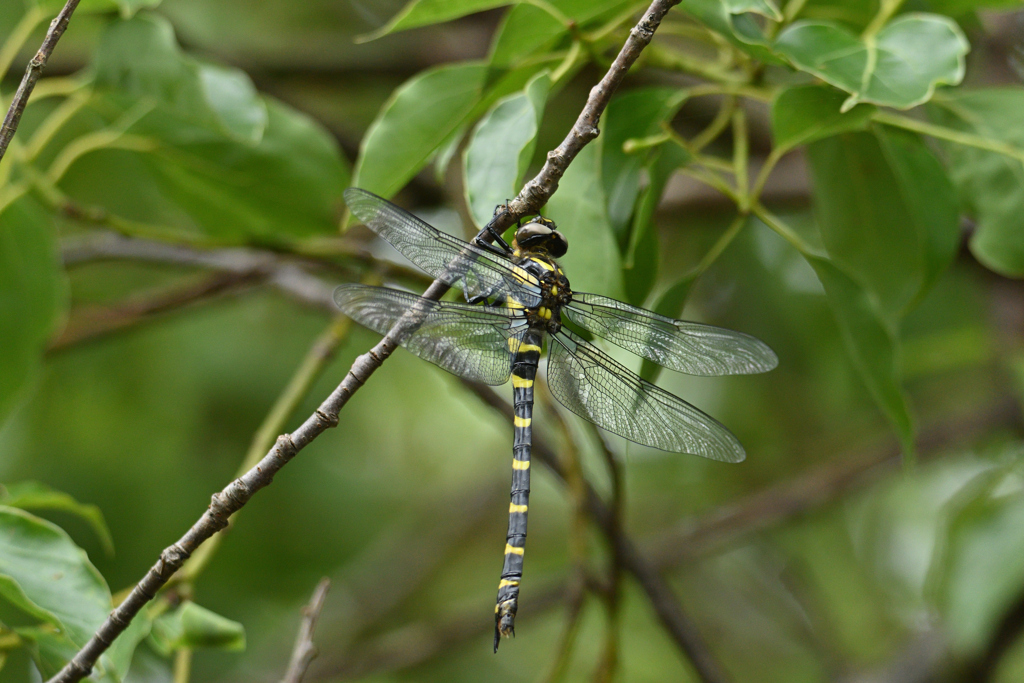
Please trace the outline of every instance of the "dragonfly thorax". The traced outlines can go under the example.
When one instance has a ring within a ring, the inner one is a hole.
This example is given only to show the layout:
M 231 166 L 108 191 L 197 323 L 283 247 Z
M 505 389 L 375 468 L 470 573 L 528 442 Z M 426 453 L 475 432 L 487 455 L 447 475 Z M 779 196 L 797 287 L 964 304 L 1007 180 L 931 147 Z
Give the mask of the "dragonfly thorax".
M 545 252 L 524 252 L 517 249 L 514 255 L 518 266 L 535 277 L 540 284 L 541 292 L 539 305 L 525 308 L 525 312 L 531 326 L 542 328 L 552 334 L 561 330 L 561 309 L 572 300 L 572 293 L 569 282 L 561 268 L 552 256 Z

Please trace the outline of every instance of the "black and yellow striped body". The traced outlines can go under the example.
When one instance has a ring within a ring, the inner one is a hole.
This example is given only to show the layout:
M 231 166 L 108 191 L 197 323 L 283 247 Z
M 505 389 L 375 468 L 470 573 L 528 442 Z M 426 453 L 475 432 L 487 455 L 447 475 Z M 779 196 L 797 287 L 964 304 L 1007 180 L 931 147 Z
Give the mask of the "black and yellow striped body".
M 510 348 L 514 354 L 512 377 L 514 393 L 514 433 L 512 481 L 508 528 L 503 567 L 499 584 L 495 614 L 494 648 L 496 652 L 502 636 L 514 635 L 514 620 L 518 605 L 519 588 L 522 577 L 529 502 L 532 428 L 533 388 L 539 362 L 543 331 L 531 327 L 521 337 L 510 339 Z

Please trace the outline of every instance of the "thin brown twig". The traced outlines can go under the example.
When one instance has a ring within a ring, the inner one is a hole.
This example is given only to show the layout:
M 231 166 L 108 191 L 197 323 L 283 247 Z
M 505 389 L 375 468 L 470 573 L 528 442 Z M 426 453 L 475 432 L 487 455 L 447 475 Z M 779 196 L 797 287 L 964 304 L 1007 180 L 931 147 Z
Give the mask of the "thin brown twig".
M 303 609 L 303 617 L 289 664 L 281 683 L 301 683 L 310 663 L 317 656 L 318 651 L 312 640 L 318 619 L 326 599 L 327 593 L 330 587 L 330 580 L 325 577 L 318 584 L 309 602 Z
M 200 545 L 228 525 L 228 518 L 248 502 L 255 493 L 272 482 L 274 475 L 307 445 L 324 431 L 338 424 L 338 413 L 353 395 L 397 348 L 400 335 L 407 332 L 408 325 L 404 319 L 371 350 L 357 358 L 342 381 L 313 414 L 292 434 L 282 434 L 275 445 L 257 466 L 213 496 L 209 508 L 183 537 L 163 551 L 156 563 L 86 644 L 49 683 L 72 683 L 88 676 L 98 658 L 128 626 L 138 612 L 174 574 Z M 583 147 L 599 135 L 597 125 L 614 92 L 642 51 L 650 42 L 663 17 L 679 0 L 654 0 L 635 27 L 606 74 L 592 90 L 574 126 L 560 145 L 549 153 L 541 171 L 527 183 L 517 197 L 479 233 L 478 239 L 489 242 L 519 218 L 537 212 L 550 198 L 569 165 Z M 428 299 L 437 299 L 448 290 L 449 286 L 437 279 L 422 295 Z M 706 662 L 694 663 L 700 672 Z
M 70 19 L 80 0 L 68 0 L 56 18 L 52 21 L 40 48 L 30 61 L 6 115 L 0 131 L 0 160 L 2 160 L 19 124 L 31 93 L 57 43 L 67 28 Z

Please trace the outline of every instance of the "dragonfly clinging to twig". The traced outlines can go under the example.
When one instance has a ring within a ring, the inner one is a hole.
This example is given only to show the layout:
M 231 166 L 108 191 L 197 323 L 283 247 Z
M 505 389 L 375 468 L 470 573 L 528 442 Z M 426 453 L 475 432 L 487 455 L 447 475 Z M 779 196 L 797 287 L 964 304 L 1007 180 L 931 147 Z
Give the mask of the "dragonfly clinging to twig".
M 563 318 L 623 348 L 667 368 L 689 374 L 706 376 L 768 372 L 778 364 L 775 353 L 753 336 L 708 325 L 676 320 L 597 294 L 574 292 L 557 261 L 568 249 L 568 241 L 553 222 L 540 216 L 518 227 L 511 245 L 495 234 L 495 244 L 464 242 L 441 231 L 372 193 L 351 187 L 344 195 L 351 212 L 428 274 L 450 286 L 461 287 L 468 303 L 428 300 L 400 290 L 353 284 L 340 285 L 333 294 L 336 305 L 351 318 L 384 335 L 394 330 L 398 343 L 415 354 L 462 378 L 497 386 L 512 379 L 514 410 L 513 476 L 505 557 L 496 601 L 494 647 L 496 652 L 502 636 L 513 635 L 523 565 L 530 487 L 533 390 L 544 339 L 548 340 L 547 381 L 553 396 L 569 410 L 608 431 L 645 446 L 727 462 L 741 462 L 746 456 L 740 443 L 727 428 L 692 405 L 640 377 L 562 324 Z

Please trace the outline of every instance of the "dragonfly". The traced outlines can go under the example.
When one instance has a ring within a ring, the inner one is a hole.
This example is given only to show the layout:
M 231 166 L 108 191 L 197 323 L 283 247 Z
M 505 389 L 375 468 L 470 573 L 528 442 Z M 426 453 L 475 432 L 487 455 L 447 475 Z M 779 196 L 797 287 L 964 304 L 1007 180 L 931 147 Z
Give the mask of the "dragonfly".
M 494 652 L 503 636 L 513 636 L 524 558 L 529 500 L 534 386 L 545 338 L 547 342 L 546 380 L 551 394 L 568 410 L 610 432 L 640 445 L 732 463 L 743 461 L 746 453 L 737 438 L 722 424 L 684 400 L 643 379 L 562 323 L 564 319 L 626 350 L 674 371 L 703 376 L 761 373 L 776 368 L 778 357 L 766 344 L 750 335 L 700 323 L 677 320 L 601 295 L 573 291 L 557 260 L 568 252 L 568 240 L 552 220 L 539 216 L 518 224 L 511 245 L 493 230 L 494 244 L 478 239 L 471 244 L 441 231 L 377 195 L 352 187 L 343 194 L 351 213 L 421 269 L 448 286 L 461 288 L 466 301 L 430 300 L 401 290 L 357 284 L 341 284 L 334 292 L 334 302 L 348 317 L 381 334 L 391 334 L 403 348 L 461 378 L 490 385 L 503 385 L 511 378 L 513 389 L 514 427 L 511 498 L 504 556 L 495 609 Z

